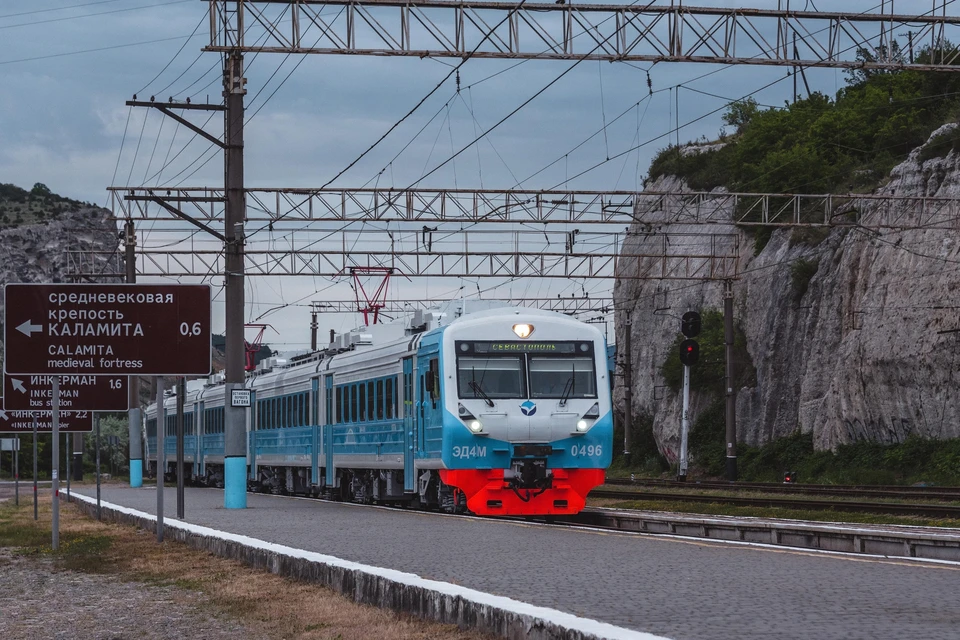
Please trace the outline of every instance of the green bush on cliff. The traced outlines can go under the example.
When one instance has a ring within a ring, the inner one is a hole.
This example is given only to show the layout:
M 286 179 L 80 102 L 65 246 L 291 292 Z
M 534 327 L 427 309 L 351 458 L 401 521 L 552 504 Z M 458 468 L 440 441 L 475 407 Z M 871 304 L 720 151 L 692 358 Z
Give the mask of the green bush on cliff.
M 706 190 L 723 185 L 731 191 L 781 193 L 837 193 L 872 190 L 910 151 L 924 143 L 931 132 L 946 122 L 956 121 L 960 112 L 960 77 L 954 73 L 906 71 L 888 72 L 862 70 L 852 74 L 847 84 L 832 98 L 818 92 L 780 108 L 761 108 L 750 98 L 730 104 L 723 121 L 736 128 L 736 134 L 720 149 L 682 155 L 674 145 L 661 150 L 651 163 L 647 181 L 669 174 L 682 176 L 693 189 Z M 926 148 L 923 154 L 942 155 L 960 147 L 960 132 L 947 135 Z M 917 63 L 931 60 L 930 47 L 917 54 Z M 949 43 L 934 52 L 935 58 L 956 48 Z M 758 233 L 757 250 L 761 249 L 770 233 Z

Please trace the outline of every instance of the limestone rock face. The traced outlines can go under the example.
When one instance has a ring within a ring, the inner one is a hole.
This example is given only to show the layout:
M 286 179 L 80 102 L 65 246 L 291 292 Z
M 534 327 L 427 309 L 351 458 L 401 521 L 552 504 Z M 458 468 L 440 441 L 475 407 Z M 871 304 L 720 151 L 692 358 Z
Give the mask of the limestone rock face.
M 911 434 L 940 439 L 960 437 L 960 374 L 960 333 L 948 333 L 960 327 L 960 219 L 951 230 L 923 228 L 932 218 L 955 218 L 960 207 L 954 205 L 948 210 L 928 209 L 922 219 L 908 206 L 892 212 L 907 230 L 883 229 L 877 232 L 853 225 L 835 228 L 818 242 L 804 241 L 799 231 L 776 230 L 759 255 L 753 256 L 753 237 L 731 224 L 683 225 L 683 213 L 665 205 L 640 212 L 625 246 L 634 249 L 651 240 L 643 232 L 699 233 L 702 243 L 739 242 L 741 277 L 733 283 L 736 322 L 746 335 L 748 352 L 756 369 L 756 386 L 737 389 L 738 440 L 757 445 L 797 431 L 813 432 L 815 445 L 823 450 L 854 441 L 899 442 Z M 614 288 L 616 308 L 631 311 L 634 375 L 634 413 L 652 414 L 659 448 L 670 460 L 676 460 L 679 449 L 680 400 L 665 387 L 660 370 L 679 328 L 679 318 L 686 310 L 722 309 L 723 283 L 632 279 L 620 278 Z M 895 169 L 877 194 L 960 198 L 960 154 L 920 161 L 920 147 Z M 676 177 L 664 177 L 649 185 L 651 192 L 687 189 Z M 693 419 L 713 399 L 693 391 Z M 626 315 L 620 312 L 616 320 L 617 344 L 623 347 Z M 814 274 L 798 287 L 794 273 L 799 264 Z M 717 209 L 711 217 L 731 221 L 733 211 Z M 623 389 L 616 389 L 614 402 L 622 409 Z
M 116 251 L 119 244 L 118 229 L 116 221 L 108 210 L 91 206 L 80 206 L 60 214 L 57 218 L 45 224 L 24 225 L 0 230 L 0 284 L 17 283 L 66 282 L 75 271 L 75 264 L 67 252 L 81 250 Z M 113 258 L 86 264 L 85 270 L 95 269 L 97 273 L 123 273 L 123 260 Z M 5 305 L 2 289 L 0 289 L 0 327 L 2 322 Z M 122 280 L 110 279 L 99 282 L 117 282 Z

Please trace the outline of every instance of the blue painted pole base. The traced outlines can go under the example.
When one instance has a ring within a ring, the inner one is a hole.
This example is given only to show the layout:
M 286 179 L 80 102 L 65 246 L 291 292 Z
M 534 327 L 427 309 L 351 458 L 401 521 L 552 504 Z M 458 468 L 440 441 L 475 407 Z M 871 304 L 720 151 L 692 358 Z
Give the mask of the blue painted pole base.
M 228 509 L 243 509 L 247 507 L 246 483 L 246 476 L 247 468 L 245 455 L 237 457 L 230 457 L 225 459 L 224 478 L 224 507 Z
M 137 488 L 141 487 L 143 483 L 142 470 L 143 461 L 138 459 L 130 461 L 130 488 Z

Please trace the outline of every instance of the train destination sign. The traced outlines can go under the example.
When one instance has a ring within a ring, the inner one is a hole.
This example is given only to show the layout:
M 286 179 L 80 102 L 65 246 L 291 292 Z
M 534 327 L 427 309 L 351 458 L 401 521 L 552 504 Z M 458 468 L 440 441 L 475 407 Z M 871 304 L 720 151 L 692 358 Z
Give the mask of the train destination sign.
M 123 376 L 63 375 L 60 379 L 60 411 L 126 411 L 128 407 L 128 377 Z M 4 380 L 3 399 L 3 408 L 8 411 L 15 410 L 51 410 L 53 376 L 45 375 L 7 375 Z
M 209 285 L 73 284 L 7 284 L 4 339 L 6 349 L 4 369 L 7 374 L 172 375 L 208 375 L 211 365 L 211 291 Z
M 12 411 L 0 410 L 0 433 L 31 433 L 33 429 L 33 412 L 27 411 Z M 67 412 L 61 410 L 59 422 L 59 432 L 93 432 L 93 414 L 88 411 Z M 37 411 L 37 429 L 39 433 L 52 433 L 52 411 Z

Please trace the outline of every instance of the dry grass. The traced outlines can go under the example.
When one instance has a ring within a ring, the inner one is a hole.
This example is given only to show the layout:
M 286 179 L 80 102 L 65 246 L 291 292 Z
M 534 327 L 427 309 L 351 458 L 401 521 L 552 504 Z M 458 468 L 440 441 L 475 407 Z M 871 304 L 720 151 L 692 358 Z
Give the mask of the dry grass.
M 355 603 L 323 587 L 294 581 L 268 573 L 251 569 L 235 561 L 220 558 L 173 541 L 156 544 L 154 533 L 132 527 L 98 522 L 83 515 L 74 505 L 61 504 L 61 549 L 55 553 L 50 549 L 50 498 L 41 498 L 39 522 L 34 522 L 32 503 L 14 507 L 10 502 L 0 504 L 0 546 L 17 547 L 19 553 L 53 558 L 61 569 L 115 576 L 120 580 L 182 589 L 202 593 L 205 604 L 215 616 L 226 615 L 241 622 L 258 636 L 310 640 L 315 639 L 366 640 L 370 638 L 452 640 L 482 640 L 490 636 L 461 631 L 455 627 L 431 623 Z

